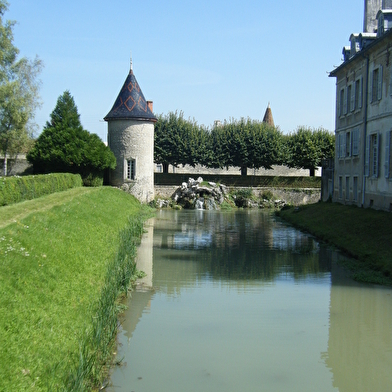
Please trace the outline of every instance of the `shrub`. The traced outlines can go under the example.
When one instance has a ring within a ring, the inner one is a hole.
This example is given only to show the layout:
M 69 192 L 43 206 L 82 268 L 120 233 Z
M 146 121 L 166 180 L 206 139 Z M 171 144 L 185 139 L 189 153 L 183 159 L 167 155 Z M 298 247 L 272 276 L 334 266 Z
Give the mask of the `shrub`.
M 82 180 L 80 175 L 67 173 L 57 173 L 57 174 L 25 176 L 21 177 L 17 176 L 13 177 L 0 177 L 0 206 L 3 206 L 29 200 L 53 193 L 66 190 L 68 189 L 82 186 Z

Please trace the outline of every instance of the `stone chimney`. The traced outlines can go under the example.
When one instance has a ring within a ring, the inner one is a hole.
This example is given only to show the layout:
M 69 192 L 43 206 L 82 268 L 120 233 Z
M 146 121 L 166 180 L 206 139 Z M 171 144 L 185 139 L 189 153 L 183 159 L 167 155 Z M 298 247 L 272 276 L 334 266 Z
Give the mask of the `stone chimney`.
M 147 101 L 147 105 L 151 112 L 153 113 L 153 101 Z

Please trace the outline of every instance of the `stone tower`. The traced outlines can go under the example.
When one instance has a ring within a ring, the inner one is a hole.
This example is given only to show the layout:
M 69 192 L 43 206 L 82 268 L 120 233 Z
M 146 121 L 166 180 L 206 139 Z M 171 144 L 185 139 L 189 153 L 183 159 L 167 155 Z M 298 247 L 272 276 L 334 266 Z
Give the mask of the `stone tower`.
M 111 110 L 106 116 L 104 120 L 108 122 L 108 145 L 115 155 L 117 162 L 116 169 L 111 171 L 109 175 L 109 181 L 110 185 L 121 187 L 129 192 L 142 202 L 149 202 L 154 199 L 154 124 L 157 120 L 152 111 L 152 101 L 147 102 L 133 73 L 132 64 L 132 59 L 131 64 L 130 71 L 116 100 Z

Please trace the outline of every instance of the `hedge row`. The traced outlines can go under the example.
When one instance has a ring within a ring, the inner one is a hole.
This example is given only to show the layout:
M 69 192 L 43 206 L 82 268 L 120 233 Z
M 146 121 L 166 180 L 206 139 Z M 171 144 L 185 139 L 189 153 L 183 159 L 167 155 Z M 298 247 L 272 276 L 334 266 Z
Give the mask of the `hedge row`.
M 321 177 L 306 177 L 284 176 L 252 176 L 230 175 L 208 174 L 200 174 L 204 181 L 211 181 L 233 187 L 261 187 L 294 188 L 321 188 Z M 180 186 L 183 182 L 187 182 L 190 177 L 196 179 L 200 175 L 194 174 L 166 173 L 155 173 L 154 177 L 155 185 L 175 185 Z
M 80 187 L 83 185 L 80 174 L 60 173 L 55 174 L 39 175 L 7 177 L 0 177 L 0 206 L 3 206 L 29 200 L 53 193 L 66 190 L 71 188 Z

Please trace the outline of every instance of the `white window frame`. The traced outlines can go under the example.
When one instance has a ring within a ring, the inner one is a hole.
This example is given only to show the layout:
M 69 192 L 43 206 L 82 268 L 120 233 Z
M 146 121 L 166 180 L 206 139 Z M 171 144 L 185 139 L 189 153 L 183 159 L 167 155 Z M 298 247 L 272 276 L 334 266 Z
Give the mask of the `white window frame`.
M 365 166 L 365 176 L 368 177 L 377 178 L 379 175 L 379 165 L 380 139 L 380 133 L 373 133 L 368 136 L 367 141 L 366 147 Z

